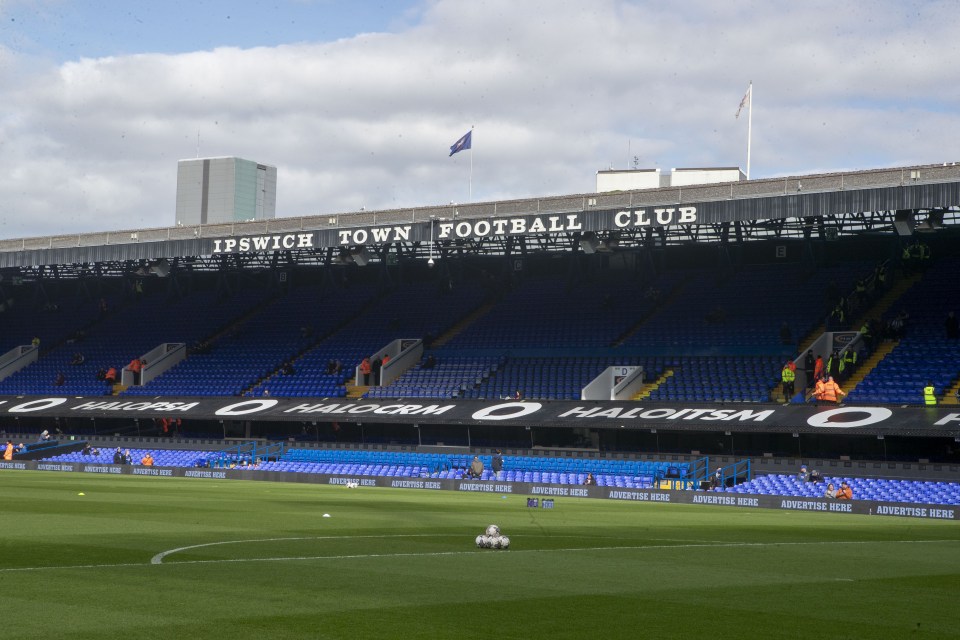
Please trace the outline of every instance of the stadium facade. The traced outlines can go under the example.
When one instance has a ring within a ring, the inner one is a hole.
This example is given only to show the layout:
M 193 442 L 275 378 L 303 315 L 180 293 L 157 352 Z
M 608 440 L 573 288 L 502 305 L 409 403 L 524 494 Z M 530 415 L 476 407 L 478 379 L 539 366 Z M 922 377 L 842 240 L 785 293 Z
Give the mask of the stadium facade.
M 145 280 L 148 291 L 173 296 L 212 285 L 221 293 L 256 287 L 295 297 L 298 284 L 341 285 L 347 278 L 377 282 L 383 287 L 418 280 L 444 284 L 480 270 L 520 277 L 537 271 L 556 272 L 558 263 L 569 277 L 626 272 L 644 281 L 681 263 L 726 270 L 782 260 L 815 268 L 859 256 L 879 260 L 898 258 L 903 246 L 920 238 L 942 256 L 951 252 L 960 223 L 960 166 L 952 163 L 864 171 L 417 208 L 204 224 L 181 223 L 170 227 L 0 240 L 0 293 L 4 298 L 37 301 L 129 296 L 134 284 Z M 949 407 L 850 406 L 841 411 L 831 406 L 727 403 L 550 400 L 504 403 L 501 397 L 423 401 L 403 397 L 370 399 L 316 398 L 195 398 L 188 392 L 146 400 L 123 397 L 70 397 L 48 392 L 0 398 L 0 418 L 36 426 L 100 421 L 101 429 L 129 432 L 130 425 L 171 415 L 224 429 L 240 429 L 236 436 L 251 437 L 308 432 L 323 440 L 322 428 L 337 424 L 338 437 L 423 444 L 425 433 L 430 444 L 583 447 L 620 451 L 738 449 L 747 453 L 788 451 L 802 433 L 811 437 L 819 454 L 887 457 L 887 444 L 898 441 L 907 458 L 954 460 L 951 444 L 960 439 L 960 414 Z M 640 355 L 644 347 L 629 349 L 567 348 L 566 354 Z M 393 337 L 419 341 L 425 336 L 400 334 Z

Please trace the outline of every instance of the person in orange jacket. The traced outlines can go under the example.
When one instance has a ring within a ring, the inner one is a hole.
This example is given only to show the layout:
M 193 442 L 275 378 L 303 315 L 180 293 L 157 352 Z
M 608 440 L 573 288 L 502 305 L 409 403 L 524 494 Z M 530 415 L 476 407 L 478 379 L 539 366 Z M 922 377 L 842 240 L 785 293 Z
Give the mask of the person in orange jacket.
M 852 489 L 847 482 L 842 482 L 840 487 L 837 491 L 836 496 L 837 499 L 844 499 L 849 500 L 853 498 Z
M 828 376 L 827 380 L 824 386 L 821 400 L 835 403 L 839 402 L 840 398 L 846 396 L 846 394 L 834 380 L 832 376 Z
M 154 460 L 151 454 L 148 451 L 142 459 L 140 463 L 144 466 L 153 466 Z
M 9 461 L 13 459 L 14 446 L 12 440 L 7 440 L 6 443 L 5 449 L 3 454 L 3 458 L 5 461 Z
M 833 379 L 831 376 L 829 376 L 817 382 L 813 395 L 816 400 L 828 402 L 837 403 L 840 397 L 845 397 L 846 394 Z
M 137 386 L 140 382 L 140 375 L 142 367 L 142 363 L 139 358 L 135 358 L 128 364 L 127 368 L 132 372 L 133 376 L 133 384 Z
M 362 361 L 359 367 L 360 372 L 363 377 L 362 385 L 368 386 L 370 382 L 370 375 L 372 371 L 372 366 L 369 358 L 365 357 Z

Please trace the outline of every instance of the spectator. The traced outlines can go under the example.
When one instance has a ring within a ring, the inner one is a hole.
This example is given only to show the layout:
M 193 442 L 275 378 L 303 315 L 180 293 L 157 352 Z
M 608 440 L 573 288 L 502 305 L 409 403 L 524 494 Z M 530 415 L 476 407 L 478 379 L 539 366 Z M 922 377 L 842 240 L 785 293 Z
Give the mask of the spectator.
M 133 377 L 133 385 L 139 385 L 140 383 L 142 364 L 141 360 L 138 358 L 133 358 L 130 362 L 126 368 L 132 373 Z
M 814 370 L 814 379 L 810 382 L 808 386 L 813 386 L 815 382 L 819 381 L 824 375 L 824 364 L 823 360 L 822 355 L 818 354 L 816 358 Z
M 717 467 L 715 472 L 710 481 L 710 489 L 718 489 L 723 486 L 723 476 L 721 467 Z
M 133 464 L 133 460 L 132 455 L 129 449 L 124 450 L 123 459 L 123 464 L 127 464 L 128 465 Z
M 372 371 L 372 365 L 370 359 L 366 356 L 362 361 L 359 366 L 360 375 L 362 376 L 362 386 L 370 386 L 370 378 Z
M 498 449 L 492 459 L 491 467 L 493 472 L 496 479 L 499 479 L 500 474 L 503 468 L 503 461 L 502 452 Z
M 842 379 L 846 379 L 849 376 L 856 364 L 858 359 L 858 354 L 857 350 L 849 346 L 841 355 L 839 368 Z
M 475 455 L 468 469 L 467 475 L 472 478 L 479 479 L 481 478 L 483 473 L 484 467 L 483 462 Z
M 123 464 L 124 460 L 123 454 L 120 448 L 121 447 L 117 447 L 113 455 L 113 460 L 112 458 L 114 464 Z
M 381 371 L 383 362 L 379 357 L 375 357 L 370 364 L 371 370 L 372 384 L 376 386 L 381 384 Z
M 106 372 L 103 379 L 109 384 L 112 385 L 116 383 L 117 370 L 111 366 Z
M 838 493 L 833 483 L 829 483 L 824 493 L 824 497 L 831 499 L 836 499 Z
M 936 392 L 935 387 L 932 382 L 928 381 L 926 385 L 923 389 L 924 404 L 928 406 L 933 406 L 937 404 Z
M 149 451 L 141 458 L 141 464 L 144 466 L 154 466 L 154 459 Z
M 793 364 L 789 362 L 783 366 L 781 373 L 782 391 L 785 401 L 789 401 L 794 396 L 795 382 L 795 370 L 789 365 Z
M 890 339 L 899 340 L 905 336 L 908 321 L 910 317 L 908 312 L 901 310 L 889 323 L 888 335 Z
M 54 382 L 54 386 L 63 386 L 65 383 L 65 377 L 63 372 L 57 372 Z
M 874 345 L 874 335 L 872 321 L 868 320 L 864 322 L 859 331 L 861 337 L 866 347 L 867 353 L 872 353 Z
M 827 378 L 819 389 L 819 396 L 817 391 L 815 391 L 814 395 L 817 400 L 833 403 L 838 403 L 840 397 L 844 397 L 847 395 L 834 380 L 832 376 L 828 376 Z
M 296 372 L 294 367 L 291 362 L 285 362 L 282 367 L 282 371 L 283 375 L 294 375 Z
M 592 473 L 588 473 L 583 483 L 585 485 L 595 485 L 596 481 Z
M 841 358 L 838 350 L 835 349 L 828 360 L 826 370 L 826 374 L 831 377 L 838 378 L 840 373 L 840 366 Z
M 804 483 L 809 481 L 809 474 L 806 466 L 802 465 L 797 475 L 797 480 Z
M 39 348 L 40 344 L 40 338 L 36 336 L 32 339 L 31 343 L 34 348 Z
M 3 459 L 6 461 L 11 461 L 13 458 L 14 450 L 14 446 L 12 440 L 7 440 L 6 443 L 3 455 Z
M 433 354 L 429 354 L 425 360 L 421 368 L 424 369 L 432 369 L 436 367 L 437 362 L 435 357 Z
M 836 498 L 839 499 L 844 499 L 849 500 L 853 498 L 852 489 L 846 481 L 841 483 L 840 489 L 837 491 Z
M 811 350 L 808 350 L 805 355 L 804 362 L 805 385 L 808 389 L 813 386 L 815 380 L 814 373 L 814 369 L 815 365 L 813 355 Z
M 814 469 L 810 471 L 810 482 L 817 483 L 822 482 L 823 479 L 821 474 L 818 470 Z
M 518 401 L 523 400 L 524 396 L 522 392 L 518 389 L 514 392 L 514 393 L 509 399 L 515 400 Z
M 75 352 L 71 360 L 70 365 L 75 366 L 79 366 L 84 364 L 85 358 L 81 352 Z

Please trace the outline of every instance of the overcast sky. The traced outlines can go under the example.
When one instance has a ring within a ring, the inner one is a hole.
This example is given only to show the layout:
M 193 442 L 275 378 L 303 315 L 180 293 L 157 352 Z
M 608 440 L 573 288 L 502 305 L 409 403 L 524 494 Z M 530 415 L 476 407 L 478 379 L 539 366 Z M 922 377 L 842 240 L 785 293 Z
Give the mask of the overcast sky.
M 254 3 L 219 0 L 0 0 L 0 238 L 174 225 L 177 159 L 234 155 L 278 166 L 278 217 L 468 201 L 472 159 L 473 201 L 594 191 L 599 169 L 746 166 L 747 116 L 734 117 L 750 81 L 754 84 L 751 178 L 960 160 L 960 43 L 957 2 L 774 1 L 504 0 L 277 0 Z M 473 150 L 448 157 L 449 146 L 474 126 Z

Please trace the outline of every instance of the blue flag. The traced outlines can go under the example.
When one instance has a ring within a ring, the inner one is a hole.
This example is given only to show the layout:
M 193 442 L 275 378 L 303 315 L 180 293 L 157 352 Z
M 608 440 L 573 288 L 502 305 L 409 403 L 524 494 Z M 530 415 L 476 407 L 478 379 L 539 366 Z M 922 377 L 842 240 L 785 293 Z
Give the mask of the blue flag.
M 458 140 L 450 148 L 450 152 L 449 157 L 463 150 L 471 149 L 472 137 L 472 130 L 470 130 Z

